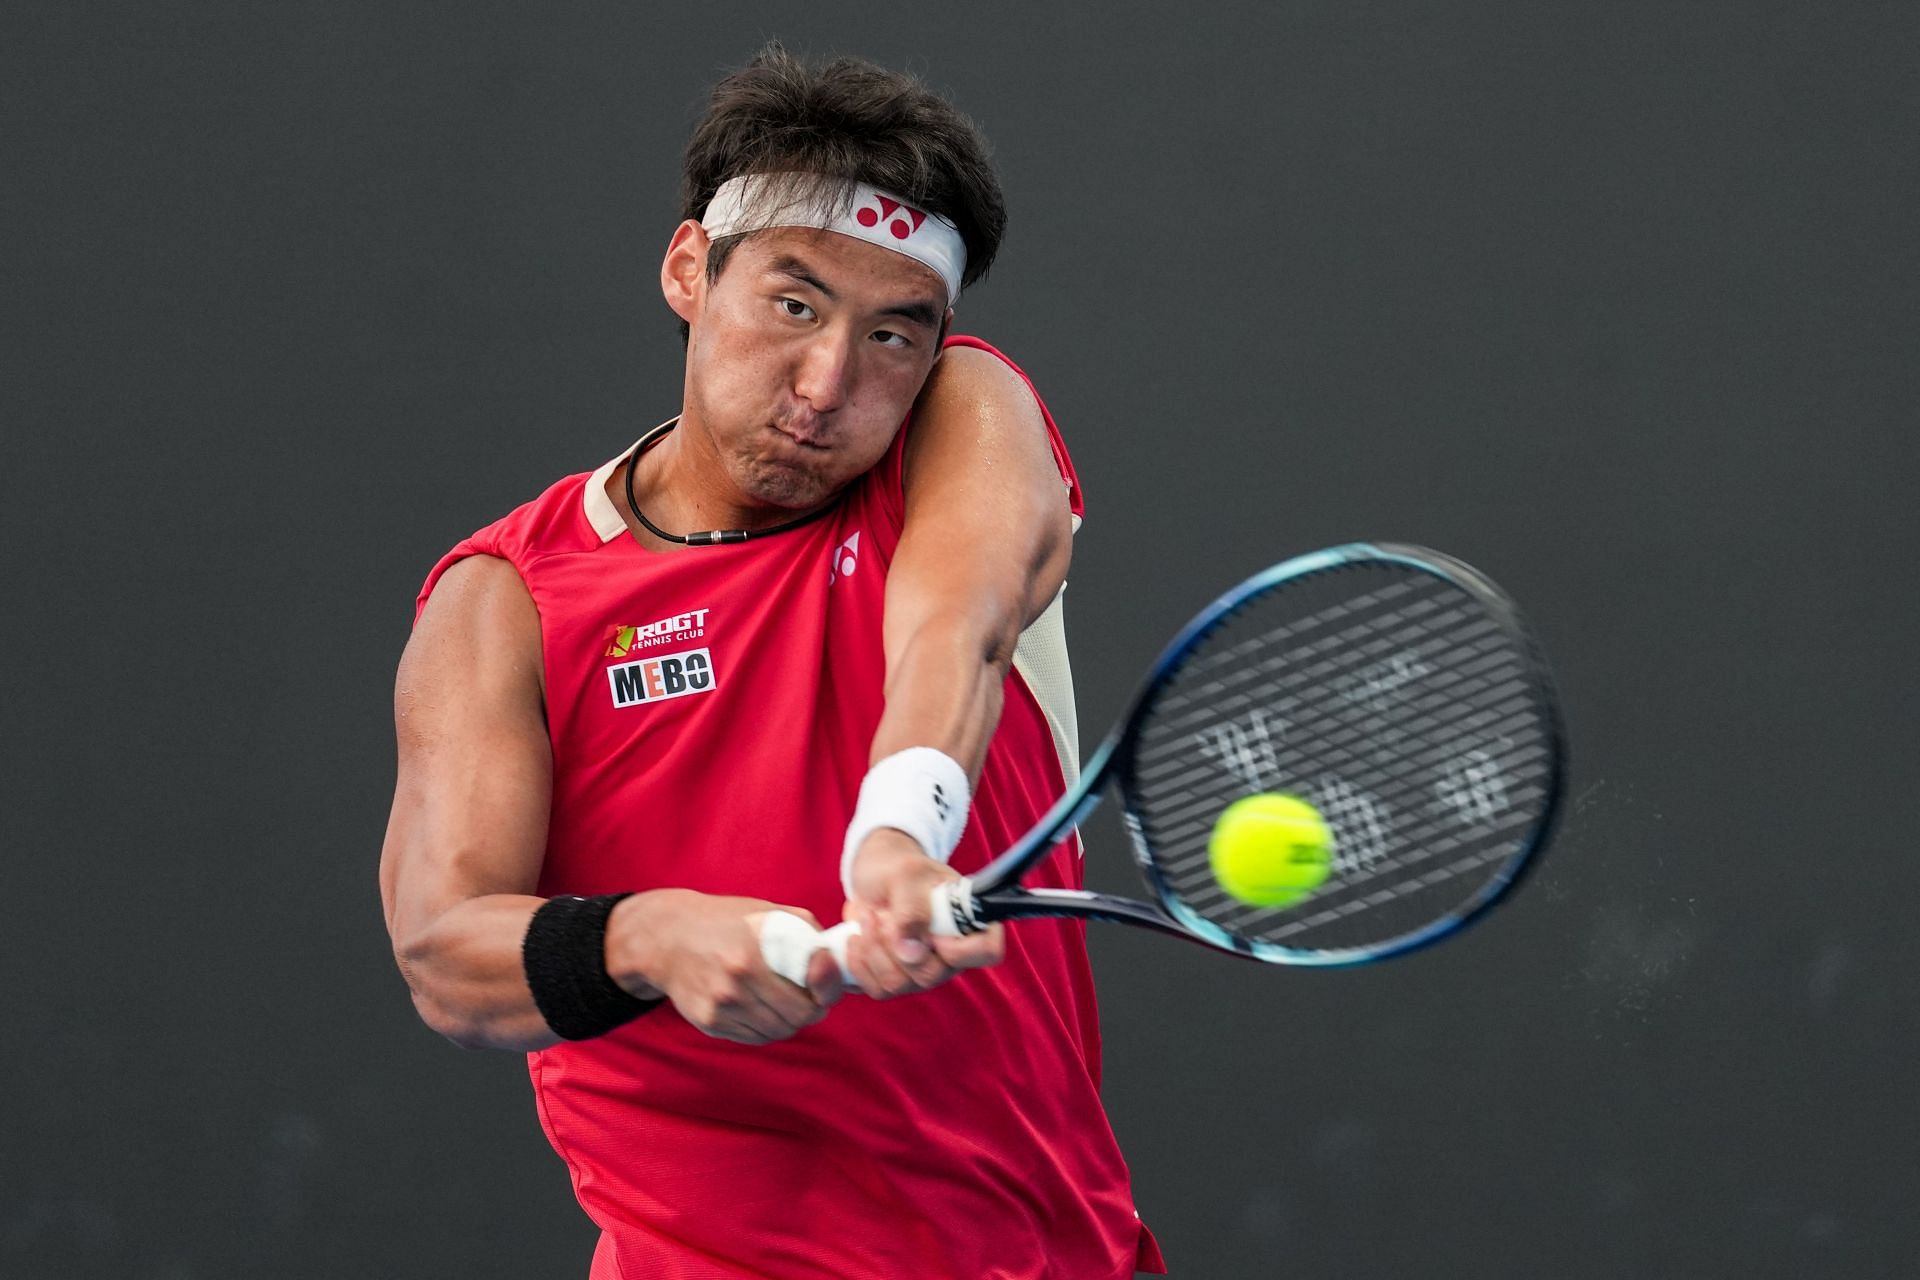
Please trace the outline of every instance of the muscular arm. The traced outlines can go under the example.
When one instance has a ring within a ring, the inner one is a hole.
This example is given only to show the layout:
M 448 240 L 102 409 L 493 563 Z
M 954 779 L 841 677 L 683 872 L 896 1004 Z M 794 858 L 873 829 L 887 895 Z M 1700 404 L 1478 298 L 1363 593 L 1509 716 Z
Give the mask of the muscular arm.
M 419 619 L 400 666 L 394 699 L 400 770 L 379 876 L 394 954 L 425 1023 L 461 1045 L 526 1051 L 558 1043 L 532 999 L 520 955 L 528 924 L 543 900 L 535 894 L 545 850 L 551 789 L 551 758 L 543 707 L 539 618 L 524 585 L 510 563 L 479 555 L 456 563 L 442 576 Z M 708 1033 L 749 1043 L 782 1038 L 821 1016 L 840 992 L 831 959 L 819 956 L 810 990 L 801 990 L 768 973 L 759 956 L 755 915 L 773 903 L 660 889 L 622 900 L 608 921 L 604 960 L 609 976 L 639 999 L 668 994 L 682 1014 Z
M 961 763 L 975 779 L 1001 714 L 1004 685 L 1020 633 L 1048 606 L 1064 583 L 1071 551 L 1071 512 L 1032 390 L 1002 360 L 972 348 L 946 351 L 916 409 L 905 458 L 906 515 L 903 535 L 888 574 L 885 609 L 886 706 L 870 750 L 873 762 L 910 746 L 936 747 Z M 951 967 L 995 962 L 1002 944 L 997 927 L 981 938 L 939 942 L 933 955 L 916 942 L 926 937 L 926 894 L 933 883 L 954 873 L 929 861 L 910 838 L 889 828 L 869 835 L 854 866 L 856 900 L 849 913 L 881 947 L 861 945 L 854 969 L 864 988 L 879 995 L 923 988 L 948 977 Z
M 909 746 L 932 746 L 953 757 L 976 776 L 998 721 L 1003 687 L 1020 633 L 1048 606 L 1064 583 L 1071 551 L 1070 509 L 1037 402 L 1028 387 L 1002 360 L 974 348 L 947 350 L 917 407 L 905 457 L 906 524 L 887 579 L 884 632 L 887 667 L 885 711 L 872 744 L 872 761 Z

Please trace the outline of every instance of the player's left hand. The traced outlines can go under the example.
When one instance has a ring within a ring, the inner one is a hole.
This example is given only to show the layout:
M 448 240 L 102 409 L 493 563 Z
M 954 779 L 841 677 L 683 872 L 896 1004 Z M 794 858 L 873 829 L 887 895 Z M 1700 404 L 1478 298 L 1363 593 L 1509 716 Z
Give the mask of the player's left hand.
M 950 979 L 958 970 L 996 965 L 1004 957 L 1004 925 L 995 924 L 980 933 L 958 938 L 929 935 L 929 916 L 931 892 L 941 882 L 959 878 L 958 873 L 928 857 L 913 838 L 889 827 L 872 831 L 862 843 L 853 863 L 854 897 L 845 906 L 844 917 L 861 925 L 861 933 L 849 941 L 848 966 L 864 993 L 879 999 L 931 989 Z

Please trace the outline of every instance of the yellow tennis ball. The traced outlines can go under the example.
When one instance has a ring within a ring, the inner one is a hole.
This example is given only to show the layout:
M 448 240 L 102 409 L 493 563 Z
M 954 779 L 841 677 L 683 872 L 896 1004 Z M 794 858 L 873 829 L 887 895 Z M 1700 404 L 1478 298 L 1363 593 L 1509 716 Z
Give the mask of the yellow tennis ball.
M 1241 798 L 1224 810 L 1215 824 L 1208 846 L 1211 867 L 1219 884 L 1234 898 L 1252 905 L 1271 907 L 1292 905 L 1311 895 L 1330 876 L 1333 836 L 1323 817 L 1310 803 L 1288 794 L 1262 793 Z

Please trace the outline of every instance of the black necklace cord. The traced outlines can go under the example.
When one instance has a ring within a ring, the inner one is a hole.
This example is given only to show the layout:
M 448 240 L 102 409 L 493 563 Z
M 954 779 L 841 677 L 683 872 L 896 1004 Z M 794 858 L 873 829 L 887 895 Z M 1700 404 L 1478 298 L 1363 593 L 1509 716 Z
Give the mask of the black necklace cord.
M 691 546 L 710 546 L 743 543 L 753 539 L 780 533 L 799 527 L 819 518 L 836 505 L 831 502 L 815 511 L 791 521 L 761 530 L 720 530 L 698 531 L 682 536 L 665 531 L 652 523 L 641 511 L 636 502 L 633 477 L 640 456 L 680 423 L 677 415 L 650 431 L 637 443 L 628 461 L 625 478 L 625 491 L 630 510 L 640 524 L 657 537 L 676 544 Z

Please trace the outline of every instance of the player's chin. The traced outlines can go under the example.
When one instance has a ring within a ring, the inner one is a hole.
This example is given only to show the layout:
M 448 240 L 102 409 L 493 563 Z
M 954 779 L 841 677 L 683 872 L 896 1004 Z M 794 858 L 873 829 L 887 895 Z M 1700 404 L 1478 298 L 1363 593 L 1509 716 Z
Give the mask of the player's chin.
M 797 512 L 817 507 L 829 499 L 847 482 L 824 464 L 812 464 L 787 458 L 763 458 L 753 459 L 748 465 L 741 486 L 755 501 Z

